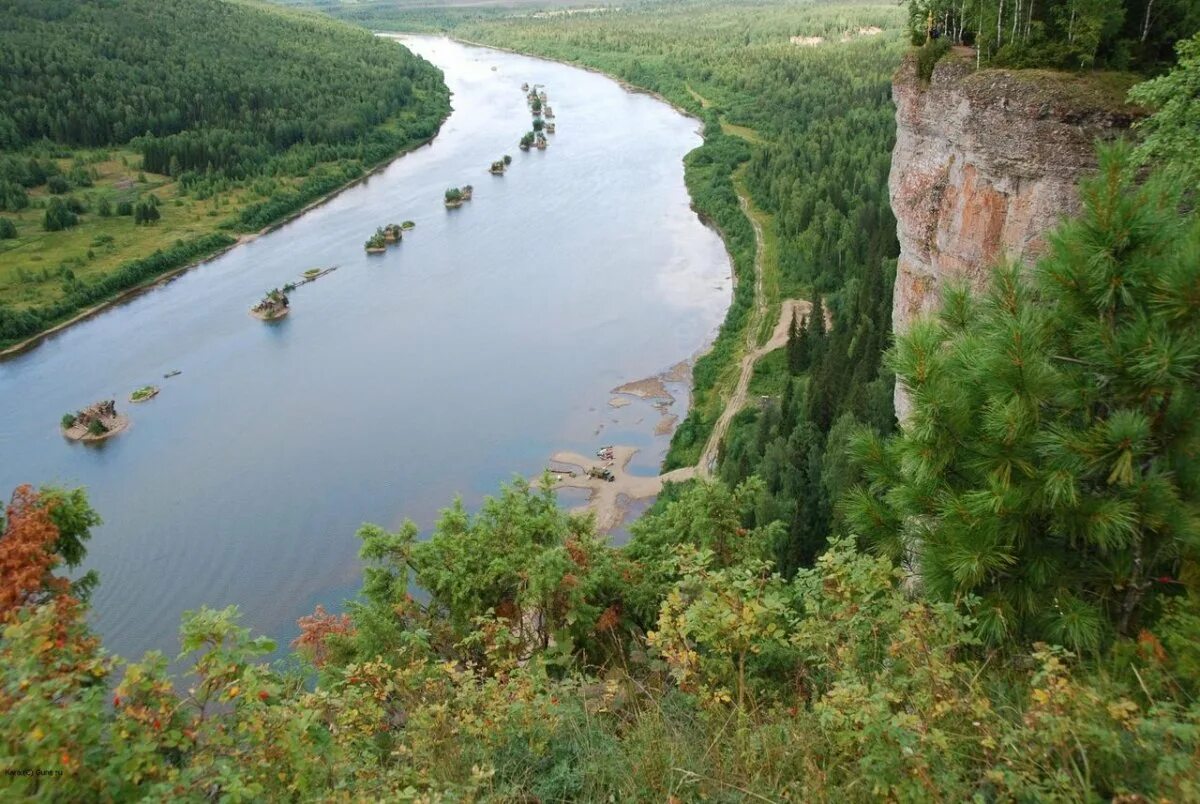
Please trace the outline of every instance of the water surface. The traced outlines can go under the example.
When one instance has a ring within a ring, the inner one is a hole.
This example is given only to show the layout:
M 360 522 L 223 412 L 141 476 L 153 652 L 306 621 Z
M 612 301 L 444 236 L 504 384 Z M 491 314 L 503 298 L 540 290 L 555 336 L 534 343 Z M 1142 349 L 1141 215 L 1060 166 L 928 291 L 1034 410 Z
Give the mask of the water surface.
M 567 66 L 422 36 L 405 43 L 444 70 L 455 110 L 435 141 L 304 216 L 142 296 L 61 333 L 26 355 L 0 364 L 0 490 L 25 482 L 86 486 L 105 522 L 89 545 L 88 565 L 101 573 L 92 619 L 110 648 L 127 655 L 158 647 L 174 655 L 179 614 L 202 605 L 239 604 L 249 625 L 285 641 L 295 636 L 295 619 L 319 601 L 333 608 L 358 584 L 356 528 L 366 520 L 396 527 L 406 516 L 427 529 L 456 492 L 471 506 L 514 475 L 533 475 L 560 448 L 591 452 L 602 442 L 644 445 L 638 464 L 648 469 L 661 457 L 667 438 L 652 436 L 657 413 L 644 402 L 615 410 L 607 405 L 613 386 L 660 372 L 710 341 L 730 299 L 729 263 L 721 241 L 690 212 L 680 159 L 700 142 L 696 123 L 650 97 L 628 93 L 602 76 Z M 61 414 L 101 398 L 115 398 L 133 426 L 99 448 L 67 443 L 56 430 Z M 515 145 L 529 124 L 521 82 L 544 82 L 559 124 L 548 151 L 521 153 Z M 295 279 L 307 268 L 334 266 L 340 270 L 293 293 L 291 316 L 275 324 L 261 324 L 246 312 L 264 291 Z M 378 225 L 407 219 L 418 226 L 384 256 L 366 256 L 361 244 Z M 443 208 L 446 187 L 473 183 L 476 198 L 457 211 Z M 124 402 L 134 387 L 159 383 L 162 394 L 141 406 Z M 492 177 L 486 167 L 507 152 L 514 158 L 507 176 Z

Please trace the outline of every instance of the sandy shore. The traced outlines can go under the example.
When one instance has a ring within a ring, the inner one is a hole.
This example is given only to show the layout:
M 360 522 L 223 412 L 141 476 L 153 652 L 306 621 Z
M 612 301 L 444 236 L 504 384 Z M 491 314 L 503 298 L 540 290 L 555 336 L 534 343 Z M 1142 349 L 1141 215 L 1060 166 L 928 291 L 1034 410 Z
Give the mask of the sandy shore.
M 249 314 L 261 321 L 268 322 L 278 321 L 286 317 L 290 312 L 290 307 L 288 307 L 279 312 L 269 315 L 266 312 L 251 310 Z
M 660 375 L 664 382 L 673 383 L 690 383 L 691 379 L 691 362 L 687 360 L 682 360 L 670 368 L 664 374 Z
M 645 400 L 660 399 L 673 402 L 674 398 L 666 389 L 663 379 L 665 374 L 655 376 L 627 383 L 611 389 L 611 393 L 631 395 Z
M 63 435 L 70 440 L 92 443 L 103 441 L 114 436 L 128 428 L 130 421 L 127 416 L 118 413 L 118 415 L 100 420 L 109 429 L 100 435 L 91 434 L 83 425 L 77 425 L 62 430 Z
M 638 476 L 627 473 L 628 464 L 638 449 L 630 446 L 614 446 L 611 464 L 570 451 L 556 452 L 551 459 L 551 475 L 554 489 L 569 488 L 588 489 L 591 493 L 588 502 L 576 511 L 592 510 L 595 514 L 598 532 L 607 532 L 621 524 L 626 514 L 629 501 L 650 498 L 659 495 L 665 482 L 681 482 L 694 476 L 694 467 L 686 467 L 658 476 Z M 602 467 L 607 465 L 615 477 L 612 482 L 588 476 L 585 471 L 591 467 Z M 573 478 L 568 472 L 575 472 Z M 554 473 L 554 469 L 564 470 Z

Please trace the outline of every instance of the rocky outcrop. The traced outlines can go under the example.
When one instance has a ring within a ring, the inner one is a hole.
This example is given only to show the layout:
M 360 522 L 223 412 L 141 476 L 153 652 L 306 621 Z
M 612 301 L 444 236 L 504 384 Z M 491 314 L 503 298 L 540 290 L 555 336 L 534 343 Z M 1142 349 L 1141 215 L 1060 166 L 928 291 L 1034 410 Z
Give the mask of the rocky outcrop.
M 919 78 L 914 58 L 906 59 L 894 77 L 897 131 L 888 186 L 901 246 L 893 299 L 893 328 L 902 332 L 915 317 L 937 309 L 941 288 L 947 281 L 964 280 L 979 289 L 985 285 L 989 267 L 1002 257 L 1031 263 L 1044 247 L 1043 234 L 1062 217 L 1078 210 L 1077 182 L 1096 167 L 1096 142 L 1114 138 L 1128 129 L 1138 113 L 1123 103 L 1124 87 L 1105 78 L 1037 71 L 975 70 L 973 60 L 964 53 L 952 53 L 938 62 L 928 83 Z M 908 413 L 907 395 L 897 385 L 896 410 L 902 422 Z

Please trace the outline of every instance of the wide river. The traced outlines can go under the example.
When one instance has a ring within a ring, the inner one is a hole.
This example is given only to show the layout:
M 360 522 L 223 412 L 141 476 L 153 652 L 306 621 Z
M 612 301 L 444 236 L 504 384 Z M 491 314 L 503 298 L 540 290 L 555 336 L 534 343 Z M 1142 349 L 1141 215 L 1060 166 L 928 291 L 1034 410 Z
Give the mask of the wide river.
M 612 387 L 661 372 L 711 341 L 730 299 L 730 265 L 722 243 L 689 209 L 681 157 L 700 144 L 696 123 L 651 97 L 627 92 L 608 78 L 568 66 L 429 37 L 405 37 L 406 45 L 444 70 L 455 109 L 435 141 L 287 225 L 141 296 L 60 333 L 25 355 L 0 363 L 0 490 L 24 483 L 84 486 L 105 521 L 88 546 L 87 567 L 101 574 L 91 618 L 110 649 L 128 656 L 156 647 L 174 656 L 181 612 L 204 605 L 240 605 L 246 624 L 285 643 L 296 635 L 295 619 L 321 603 L 334 610 L 355 593 L 359 577 L 357 527 L 368 520 L 393 528 L 409 517 L 426 530 L 457 493 L 472 508 L 514 475 L 532 476 L 561 448 L 590 453 L 601 443 L 639 444 L 638 471 L 654 472 L 669 437 L 653 435 L 659 414 L 646 402 L 611 408 Z M 96 447 L 69 443 L 57 431 L 61 413 L 110 397 L 133 419 L 129 430 Z M 544 83 L 558 124 L 547 151 L 522 153 L 515 145 L 530 123 L 521 83 Z M 294 292 L 290 317 L 270 325 L 247 313 L 264 291 L 296 279 L 305 268 L 335 266 L 340 269 Z M 366 256 L 362 243 L 378 225 L 408 219 L 417 227 L 383 256 Z M 475 185 L 474 200 L 454 211 L 442 206 L 445 188 L 468 183 Z M 159 397 L 139 406 L 126 401 L 131 390 L 149 382 L 162 386 Z M 514 160 L 506 176 L 488 176 L 487 165 L 509 152 Z M 682 416 L 687 399 L 681 394 L 672 411 Z

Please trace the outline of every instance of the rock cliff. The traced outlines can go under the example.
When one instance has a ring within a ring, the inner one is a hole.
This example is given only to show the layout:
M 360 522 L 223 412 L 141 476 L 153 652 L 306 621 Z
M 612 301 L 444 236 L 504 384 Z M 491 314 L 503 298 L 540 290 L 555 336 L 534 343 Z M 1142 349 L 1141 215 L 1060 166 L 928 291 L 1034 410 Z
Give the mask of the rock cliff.
M 938 62 L 928 83 L 918 76 L 915 58 L 906 58 L 893 80 L 897 133 L 888 185 L 901 248 L 893 298 L 893 328 L 902 332 L 913 318 L 936 309 L 944 282 L 964 279 L 979 289 L 985 285 L 989 267 L 1002 256 L 1031 263 L 1043 247 L 1043 234 L 1062 217 L 1078 210 L 1077 184 L 1082 175 L 1096 168 L 1096 141 L 1113 139 L 1128 129 L 1138 112 L 1122 103 L 1127 86 L 1110 76 L 1081 76 L 1043 71 L 975 70 L 973 60 L 962 53 L 952 53 Z M 896 387 L 896 411 L 903 422 L 909 406 L 902 387 Z

